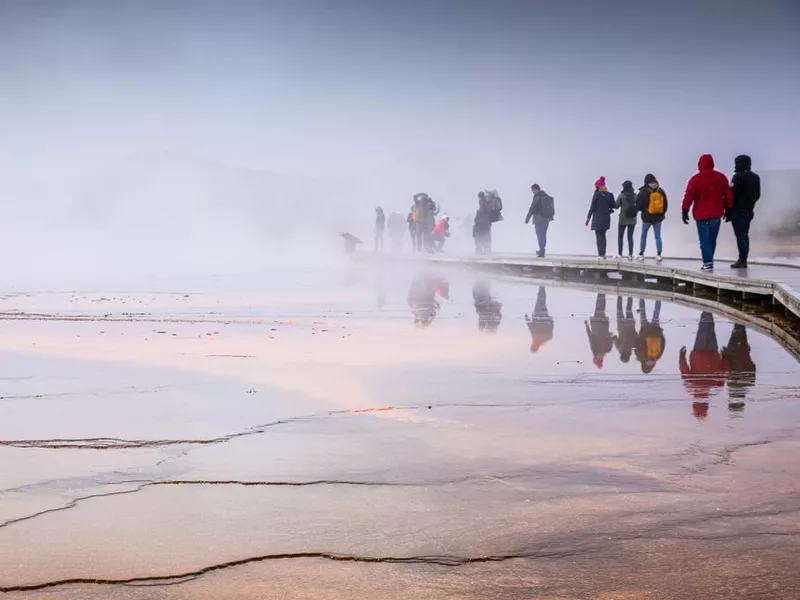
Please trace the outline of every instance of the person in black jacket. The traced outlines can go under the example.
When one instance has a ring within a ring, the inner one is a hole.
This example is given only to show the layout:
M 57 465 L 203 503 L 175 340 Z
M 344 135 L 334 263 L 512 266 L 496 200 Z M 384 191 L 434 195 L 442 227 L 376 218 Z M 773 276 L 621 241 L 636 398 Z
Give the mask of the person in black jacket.
M 550 223 L 553 219 L 555 214 L 554 203 L 554 199 L 544 192 L 538 184 L 534 184 L 530 187 L 533 194 L 533 198 L 525 220 L 526 225 L 532 218 L 534 226 L 539 248 L 536 255 L 541 258 L 545 256 L 547 240 L 547 233 Z
M 602 293 L 598 293 L 596 298 L 594 314 L 589 320 L 585 321 L 585 327 L 593 357 L 593 363 L 598 369 L 602 369 L 605 357 L 614 347 L 615 338 L 610 330 L 610 321 L 606 314 L 606 295 Z
M 668 200 L 666 194 L 653 174 L 647 174 L 644 179 L 644 185 L 639 190 L 636 201 L 638 209 L 642 216 L 642 231 L 641 231 L 639 260 L 644 260 L 644 255 L 647 243 L 647 236 L 649 229 L 653 228 L 656 244 L 657 260 L 661 262 L 663 246 L 661 232 L 661 227 L 668 209 Z M 660 194 L 661 201 L 657 200 Z
M 607 244 L 606 235 L 611 225 L 611 215 L 616 208 L 616 202 L 613 194 L 607 190 L 605 177 L 600 177 L 595 183 L 595 189 L 585 223 L 585 226 L 589 226 L 591 220 L 591 229 L 595 232 L 598 256 L 601 259 L 605 259 Z
M 740 155 L 735 158 L 735 173 L 732 180 L 733 207 L 725 212 L 725 220 L 731 222 L 735 233 L 738 249 L 738 260 L 730 266 L 735 269 L 746 269 L 749 252 L 749 236 L 750 224 L 754 215 L 754 207 L 760 196 L 760 177 L 755 173 L 751 171 L 751 158 L 746 155 Z

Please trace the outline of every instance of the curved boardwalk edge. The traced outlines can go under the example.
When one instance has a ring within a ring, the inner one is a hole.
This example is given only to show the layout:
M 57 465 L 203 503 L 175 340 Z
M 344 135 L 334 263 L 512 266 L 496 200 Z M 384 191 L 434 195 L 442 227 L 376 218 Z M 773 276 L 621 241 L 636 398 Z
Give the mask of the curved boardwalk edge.
M 775 339 L 800 362 L 800 294 L 788 284 L 764 279 L 701 272 L 674 266 L 662 266 L 635 262 L 568 257 L 542 259 L 517 255 L 492 255 L 484 257 L 433 256 L 428 259 L 436 264 L 468 267 L 525 280 L 535 279 L 547 281 L 549 285 L 560 285 L 592 290 L 612 288 L 619 293 L 632 294 L 671 301 L 690 306 L 711 309 L 733 320 L 750 326 Z

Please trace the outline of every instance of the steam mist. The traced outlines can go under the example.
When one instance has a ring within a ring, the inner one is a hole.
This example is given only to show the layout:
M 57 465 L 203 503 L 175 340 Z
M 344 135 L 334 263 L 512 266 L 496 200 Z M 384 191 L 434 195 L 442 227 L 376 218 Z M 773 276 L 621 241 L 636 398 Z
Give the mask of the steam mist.
M 556 198 L 557 217 L 550 234 L 553 253 L 590 252 L 593 237 L 582 229 L 594 179 L 605 174 L 614 193 L 627 178 L 638 187 L 646 173 L 655 172 L 672 202 L 665 232 L 667 254 L 696 255 L 693 232 L 680 223 L 678 205 L 700 153 L 712 152 L 719 168 L 730 175 L 735 155 L 748 152 L 765 181 L 754 230 L 764 233 L 797 203 L 800 79 L 788 76 L 800 55 L 800 7 L 791 0 L 770 0 L 746 11 L 740 2 L 678 2 L 656 8 L 634 1 L 597 2 L 403 2 L 391 6 L 368 2 L 187 2 L 139 3 L 108 1 L 40 2 L 0 1 L 0 196 L 4 206 L 1 235 L 7 286 L 68 286 L 138 277 L 213 273 L 273 264 L 324 264 L 342 250 L 338 233 L 346 229 L 368 241 L 375 205 L 406 214 L 414 192 L 426 191 L 454 218 L 474 213 L 476 193 L 483 188 L 498 188 L 506 206 L 506 221 L 497 227 L 497 251 L 531 251 L 534 233 L 522 224 L 530 200 L 529 185 L 536 182 Z M 453 247 L 469 247 L 471 240 L 455 236 Z

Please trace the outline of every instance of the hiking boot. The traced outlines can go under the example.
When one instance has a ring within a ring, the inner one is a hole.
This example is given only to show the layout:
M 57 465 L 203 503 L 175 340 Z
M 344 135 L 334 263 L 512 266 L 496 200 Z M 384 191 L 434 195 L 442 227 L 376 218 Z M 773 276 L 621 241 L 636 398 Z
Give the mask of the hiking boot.
M 656 258 L 657 262 L 661 262 L 662 260 L 662 255 L 659 253 Z
M 544 258 L 545 254 L 545 252 L 541 250 L 540 250 L 536 252 L 536 256 L 540 258 Z
M 701 267 L 701 271 L 706 271 L 704 272 L 713 271 L 714 267 L 713 263 L 704 263 Z
M 746 269 L 747 267 L 747 262 L 745 261 L 738 260 L 730 265 L 730 268 L 735 269 Z

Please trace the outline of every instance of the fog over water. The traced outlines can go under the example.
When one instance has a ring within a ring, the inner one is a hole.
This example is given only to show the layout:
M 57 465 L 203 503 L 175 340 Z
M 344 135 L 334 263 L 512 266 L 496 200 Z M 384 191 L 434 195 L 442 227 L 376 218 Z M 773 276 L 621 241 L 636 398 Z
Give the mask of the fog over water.
M 529 203 L 529 185 L 536 182 L 557 199 L 557 217 L 550 234 L 553 252 L 590 252 L 594 238 L 582 228 L 594 179 L 605 174 L 614 193 L 626 178 L 638 186 L 648 171 L 657 174 L 672 201 L 665 230 L 666 254 L 696 254 L 693 232 L 680 223 L 677 205 L 700 154 L 713 153 L 721 170 L 731 175 L 734 156 L 747 152 L 764 178 L 764 195 L 754 227 L 763 232 L 797 202 L 800 79 L 791 76 L 800 55 L 800 6 L 792 0 L 769 0 L 756 6 L 737 1 L 674 2 L 656 7 L 634 1 L 597 2 L 405 2 L 392 5 L 357 1 L 169 2 L 72 1 L 68 3 L 1 0 L 0 9 L 0 195 L 0 238 L 6 287 L 86 286 L 136 277 L 216 273 L 274 264 L 323 264 L 341 250 L 340 230 L 369 239 L 374 206 L 405 213 L 415 192 L 426 191 L 455 218 L 472 214 L 478 189 L 498 188 L 506 203 L 506 221 L 497 228 L 496 250 L 531 251 L 533 232 L 521 223 Z M 451 247 L 470 247 L 470 239 L 455 237 Z

